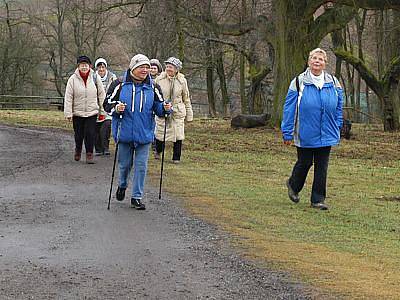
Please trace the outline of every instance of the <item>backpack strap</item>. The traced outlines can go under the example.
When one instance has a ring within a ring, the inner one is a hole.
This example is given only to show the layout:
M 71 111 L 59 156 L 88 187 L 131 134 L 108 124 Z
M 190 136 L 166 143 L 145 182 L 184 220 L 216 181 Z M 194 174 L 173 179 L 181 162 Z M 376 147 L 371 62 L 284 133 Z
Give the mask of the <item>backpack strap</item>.
M 298 77 L 297 75 L 295 80 L 296 86 L 296 88 L 298 93 L 297 100 L 295 115 L 295 123 L 294 130 L 296 130 L 298 119 L 298 117 L 300 105 L 301 100 L 304 88 L 304 85 L 302 81 L 300 85 L 299 75 Z

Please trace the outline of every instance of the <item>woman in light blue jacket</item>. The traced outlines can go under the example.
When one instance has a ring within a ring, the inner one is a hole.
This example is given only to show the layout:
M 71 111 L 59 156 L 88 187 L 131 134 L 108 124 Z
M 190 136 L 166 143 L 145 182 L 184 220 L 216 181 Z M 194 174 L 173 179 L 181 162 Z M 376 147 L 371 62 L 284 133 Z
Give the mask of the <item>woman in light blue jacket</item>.
M 332 75 L 325 72 L 327 57 L 326 52 L 319 48 L 310 51 L 307 70 L 292 80 L 286 98 L 283 111 L 283 118 L 281 126 L 284 144 L 290 145 L 294 142 L 297 149 L 297 161 L 293 169 L 291 176 L 286 182 L 289 197 L 294 203 L 298 203 L 300 199 L 298 194 L 302 190 L 309 170 L 314 162 L 314 177 L 311 196 L 311 207 L 327 211 L 328 207 L 324 202 L 326 197 L 326 186 L 328 165 L 331 147 L 340 143 L 340 129 L 342 125 L 342 115 L 343 93 L 338 80 Z

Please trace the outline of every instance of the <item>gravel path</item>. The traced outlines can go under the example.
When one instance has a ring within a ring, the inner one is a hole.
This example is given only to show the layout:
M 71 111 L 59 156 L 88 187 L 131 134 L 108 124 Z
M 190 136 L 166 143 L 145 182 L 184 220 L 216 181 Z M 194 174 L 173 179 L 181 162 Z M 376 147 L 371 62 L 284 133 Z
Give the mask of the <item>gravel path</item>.
M 112 158 L 100 157 L 95 165 L 88 165 L 83 162 L 74 162 L 72 158 L 73 138 L 71 134 L 55 130 L 17 128 L 0 125 L 0 299 L 308 299 L 321 298 L 302 284 L 293 282 L 288 274 L 266 270 L 240 257 L 229 245 L 227 236 L 212 226 L 190 216 L 167 194 L 163 202 L 157 200 L 157 188 L 147 187 L 145 200 L 147 211 L 137 211 L 130 208 L 128 202 L 112 202 L 110 211 L 106 210 Z

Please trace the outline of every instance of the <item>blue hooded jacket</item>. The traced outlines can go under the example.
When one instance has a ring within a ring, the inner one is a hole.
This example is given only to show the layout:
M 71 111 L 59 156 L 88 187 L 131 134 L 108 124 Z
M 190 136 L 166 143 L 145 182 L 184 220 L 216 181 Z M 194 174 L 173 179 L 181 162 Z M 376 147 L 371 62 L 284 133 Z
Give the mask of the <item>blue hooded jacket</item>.
M 113 82 L 108 91 L 103 105 L 105 110 L 112 114 L 112 132 L 115 142 L 142 144 L 152 143 L 154 136 L 154 131 L 155 125 L 154 114 L 161 117 L 170 112 L 164 111 L 162 95 L 159 88 L 153 84 L 151 77 L 148 75 L 144 82 L 139 84 L 134 83 L 130 74 L 130 69 L 124 75 L 122 83 L 118 80 Z M 125 103 L 126 107 L 122 115 L 115 111 L 115 106 L 119 103 Z
M 311 72 L 308 68 L 306 71 L 298 76 L 299 84 L 299 92 L 296 86 L 296 78 L 292 80 L 286 98 L 283 110 L 283 119 L 281 125 L 284 140 L 294 140 L 294 144 L 298 147 L 307 148 L 316 148 L 337 145 L 340 141 L 340 130 L 343 120 L 342 114 L 343 96 L 343 92 L 339 82 L 334 76 L 324 72 L 324 84 L 321 90 L 314 84 L 311 77 Z

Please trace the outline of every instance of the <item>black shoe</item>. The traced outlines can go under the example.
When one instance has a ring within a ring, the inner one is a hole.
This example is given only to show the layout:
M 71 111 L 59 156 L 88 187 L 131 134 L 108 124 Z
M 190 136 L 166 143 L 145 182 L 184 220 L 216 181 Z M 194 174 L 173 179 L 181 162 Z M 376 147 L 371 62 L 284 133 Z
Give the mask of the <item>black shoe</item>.
M 120 201 L 124 200 L 125 196 L 125 194 L 126 188 L 122 188 L 118 187 L 116 194 L 116 197 L 118 201 Z
M 140 199 L 131 198 L 131 206 L 136 209 L 139 210 L 145 210 L 145 206 L 141 201 Z
M 322 210 L 327 210 L 329 209 L 327 205 L 325 203 L 321 202 L 317 203 L 311 203 L 311 207 L 314 208 Z
M 296 194 L 292 188 L 289 183 L 289 178 L 286 182 L 286 185 L 288 189 L 288 194 L 289 198 L 292 202 L 297 203 L 300 201 L 300 198 L 297 192 Z

